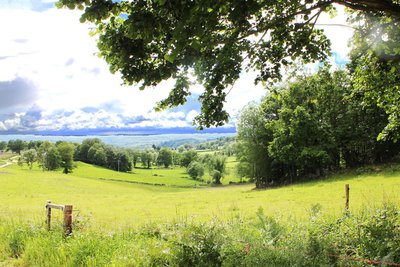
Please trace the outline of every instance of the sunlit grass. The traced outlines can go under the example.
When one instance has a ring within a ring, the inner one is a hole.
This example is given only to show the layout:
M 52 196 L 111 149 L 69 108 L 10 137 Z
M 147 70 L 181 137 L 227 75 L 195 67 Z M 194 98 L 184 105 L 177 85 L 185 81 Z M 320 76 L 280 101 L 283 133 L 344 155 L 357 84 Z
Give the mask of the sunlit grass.
M 155 186 L 115 181 L 114 180 L 129 180 L 141 173 L 141 179 L 165 179 L 172 183 L 176 179 L 176 185 L 182 184 L 182 169 L 168 170 L 152 170 L 152 172 L 166 176 L 153 176 L 149 170 L 134 170 L 135 174 L 124 174 L 80 163 L 74 173 L 66 175 L 59 172 L 44 172 L 36 168 L 30 170 L 14 165 L 2 169 L 0 173 L 0 218 L 9 218 L 25 220 L 41 221 L 45 219 L 45 200 L 51 200 L 55 203 L 74 205 L 74 209 L 79 210 L 79 214 L 90 221 L 91 227 L 115 229 L 152 222 L 163 222 L 190 218 L 195 220 L 206 221 L 214 217 L 218 217 L 224 220 L 240 217 L 244 219 L 254 217 L 257 210 L 261 207 L 267 215 L 276 215 L 291 219 L 303 219 L 309 216 L 309 210 L 312 205 L 320 205 L 324 213 L 337 214 L 343 211 L 345 202 L 344 185 L 350 183 L 350 210 L 358 210 L 363 206 L 376 206 L 388 201 L 400 205 L 400 172 L 392 168 L 376 174 L 359 174 L 351 173 L 334 176 L 328 179 L 266 190 L 253 190 L 253 184 L 215 187 L 193 188 L 183 188 L 168 186 Z M 61 220 L 61 214 L 54 211 L 55 220 Z M 113 180 L 103 180 L 108 178 Z
M 79 162 L 76 169 L 74 169 L 72 175 L 88 178 L 102 179 L 118 181 L 122 181 L 154 185 L 161 185 L 181 187 L 193 187 L 205 185 L 207 184 L 205 182 L 197 181 L 189 178 L 189 177 L 186 173 L 184 168 L 176 167 L 168 169 L 164 168 L 153 168 L 149 169 L 143 168 L 134 168 L 130 173 L 119 172 L 113 171 L 102 167 L 94 166 L 80 162 Z

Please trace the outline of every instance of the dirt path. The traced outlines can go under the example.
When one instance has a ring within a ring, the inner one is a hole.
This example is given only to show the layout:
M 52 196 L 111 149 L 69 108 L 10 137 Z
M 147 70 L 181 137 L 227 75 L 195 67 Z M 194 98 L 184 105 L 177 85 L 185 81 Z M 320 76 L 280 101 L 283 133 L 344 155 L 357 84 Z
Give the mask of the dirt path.
M 0 165 L 0 168 L 2 168 L 6 167 L 13 164 L 11 163 L 13 162 L 8 162 L 2 165 Z

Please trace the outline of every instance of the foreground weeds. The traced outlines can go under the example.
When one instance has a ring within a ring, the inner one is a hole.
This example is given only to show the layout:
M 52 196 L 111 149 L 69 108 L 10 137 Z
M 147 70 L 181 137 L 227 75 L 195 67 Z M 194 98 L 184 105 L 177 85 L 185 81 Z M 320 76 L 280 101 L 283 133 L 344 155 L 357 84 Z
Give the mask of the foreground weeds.
M 344 213 L 339 217 L 333 218 L 322 215 L 320 208 L 315 206 L 310 209 L 310 219 L 306 222 L 291 222 L 278 218 L 265 216 L 261 208 L 257 213 L 257 220 L 243 222 L 239 216 L 229 222 L 222 222 L 217 219 L 208 223 L 182 222 L 163 225 L 155 224 L 144 226 L 138 229 L 127 229 L 114 233 L 106 233 L 102 231 L 84 230 L 76 230 L 72 236 L 64 237 L 60 226 L 48 232 L 43 225 L 4 221 L 0 221 L 0 265 L 9 266 L 367 266 L 371 264 L 386 266 L 391 263 L 400 263 L 400 210 L 392 205 L 386 205 L 380 208 L 372 210 L 365 209 L 358 214 Z

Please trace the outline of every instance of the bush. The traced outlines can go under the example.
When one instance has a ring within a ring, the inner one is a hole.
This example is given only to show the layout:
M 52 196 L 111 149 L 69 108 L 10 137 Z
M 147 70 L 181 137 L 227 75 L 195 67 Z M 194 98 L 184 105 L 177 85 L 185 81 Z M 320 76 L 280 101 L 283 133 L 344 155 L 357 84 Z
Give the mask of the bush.
M 215 169 L 212 173 L 212 177 L 214 181 L 215 184 L 221 184 L 222 173 L 220 171 L 216 170 Z
M 194 161 L 190 163 L 187 169 L 187 172 L 190 177 L 195 180 L 200 180 L 202 176 L 203 178 L 204 172 L 204 166 L 200 163 L 196 161 Z

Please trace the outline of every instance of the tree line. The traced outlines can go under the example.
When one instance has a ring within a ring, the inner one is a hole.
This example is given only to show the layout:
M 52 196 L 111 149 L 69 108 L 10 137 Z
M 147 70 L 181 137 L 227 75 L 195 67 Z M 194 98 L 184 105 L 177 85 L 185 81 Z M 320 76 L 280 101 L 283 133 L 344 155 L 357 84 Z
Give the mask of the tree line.
M 270 93 L 258 104 L 252 103 L 245 107 L 241 113 L 237 128 L 238 173 L 254 180 L 257 187 L 262 187 L 316 177 L 341 168 L 351 168 L 367 164 L 381 163 L 390 160 L 400 152 L 400 143 L 396 143 L 393 138 L 376 139 L 388 124 L 390 117 L 383 107 L 375 102 L 365 103 L 365 95 L 361 94 L 355 84 L 351 69 L 331 71 L 329 66 L 324 66 L 314 75 L 308 75 L 297 74 L 285 85 L 278 86 L 270 89 Z
M 207 170 L 215 183 L 220 184 L 223 177 L 226 173 L 226 156 L 219 153 L 211 154 L 207 154 L 200 156 L 198 152 L 189 146 L 185 147 L 183 146 L 178 149 L 173 149 L 165 147 L 158 147 L 153 145 L 151 149 L 140 150 L 128 148 L 116 148 L 106 144 L 97 138 L 83 140 L 82 144 L 77 146 L 75 152 L 75 160 L 97 165 L 111 169 L 125 172 L 130 171 L 134 168 L 144 168 L 149 169 L 154 167 L 169 168 L 176 166 L 185 167 L 188 174 L 192 179 L 201 180 Z
M 22 167 L 25 163 L 31 170 L 35 161 L 44 170 L 55 170 L 62 168 L 64 173 L 70 173 L 75 166 L 73 161 L 80 161 L 118 171 L 124 172 L 128 172 L 135 168 L 144 168 L 149 169 L 154 167 L 167 168 L 178 166 L 186 168 L 188 174 L 192 179 L 201 180 L 207 170 L 216 184 L 220 184 L 223 177 L 226 173 L 226 157 L 223 152 L 213 153 L 209 153 L 202 156 L 190 146 L 183 146 L 178 149 L 173 149 L 165 147 L 158 147 L 154 145 L 151 149 L 140 150 L 128 148 L 119 148 L 106 144 L 96 137 L 83 140 L 81 144 L 61 141 L 54 143 L 47 141 L 31 141 L 27 142 L 19 139 L 6 142 L 0 142 L 0 150 L 8 150 L 20 154 L 18 164 Z M 221 145 L 227 144 L 232 145 L 232 139 L 222 139 L 215 141 Z

